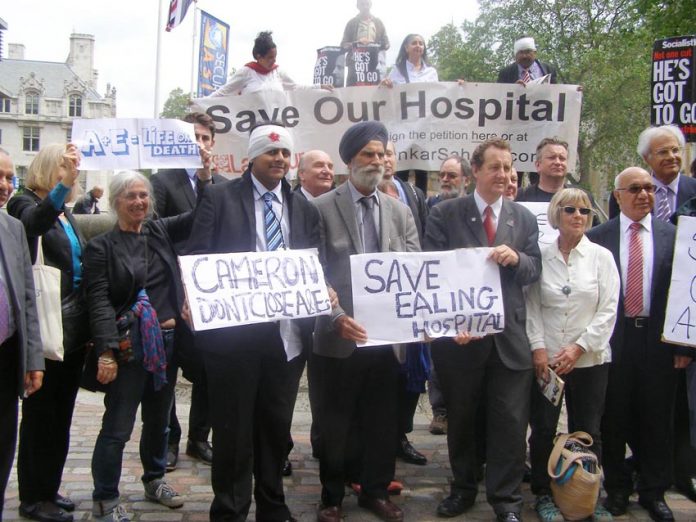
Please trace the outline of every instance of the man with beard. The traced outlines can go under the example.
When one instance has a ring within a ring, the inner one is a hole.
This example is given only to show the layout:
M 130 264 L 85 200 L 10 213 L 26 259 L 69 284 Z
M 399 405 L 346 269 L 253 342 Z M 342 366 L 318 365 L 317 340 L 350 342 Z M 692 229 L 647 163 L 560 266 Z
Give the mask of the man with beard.
M 415 221 L 407 207 L 375 190 L 384 173 L 384 159 L 388 133 L 383 124 L 376 122 L 361 122 L 348 129 L 341 139 L 338 152 L 350 171 L 348 181 L 333 191 L 314 200 L 321 216 L 321 253 L 327 281 L 336 292 L 340 303 L 331 316 L 322 316 L 317 320 L 314 337 L 314 349 L 318 371 L 321 375 L 320 411 L 321 425 L 320 477 L 322 484 L 322 497 L 316 520 L 320 522 L 339 522 L 342 518 L 342 504 L 346 479 L 356 479 L 362 488 L 357 503 L 384 520 L 403 521 L 402 510 L 388 499 L 387 487 L 394 475 L 397 431 L 396 402 L 398 363 L 395 349 L 390 345 L 356 351 L 356 342 L 365 342 L 369 334 L 353 318 L 350 266 L 350 256 L 354 254 L 388 251 L 420 251 Z M 358 477 L 348 477 L 346 461 L 357 461 Z M 351 426 L 358 427 L 352 433 Z
M 455 198 L 465 194 L 468 186 L 471 173 L 471 168 L 468 161 L 456 155 L 452 155 L 442 162 L 439 173 L 440 187 L 440 192 L 436 195 L 428 198 L 427 203 L 429 209 L 440 202 L 449 199 Z

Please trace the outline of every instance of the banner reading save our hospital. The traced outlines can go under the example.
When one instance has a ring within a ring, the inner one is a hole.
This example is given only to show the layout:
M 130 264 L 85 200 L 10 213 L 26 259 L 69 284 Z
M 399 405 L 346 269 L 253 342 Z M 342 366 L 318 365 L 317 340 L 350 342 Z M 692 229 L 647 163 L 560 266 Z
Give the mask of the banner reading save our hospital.
M 496 263 L 488 259 L 491 248 L 470 248 L 441 252 L 426 252 L 410 253 L 394 252 L 351 255 L 351 270 L 354 319 L 367 330 L 368 340 L 365 346 L 424 341 L 429 338 L 452 337 L 463 331 L 479 336 L 503 331 L 505 322 L 499 269 Z
M 679 218 L 672 267 L 672 273 L 665 316 L 665 322 L 663 332 L 663 340 L 673 343 L 696 347 L 696 217 L 681 216 Z
M 199 58 L 198 97 L 207 96 L 225 84 L 227 79 L 228 57 L 229 25 L 223 22 L 204 11 L 201 11 L 200 44 Z
M 194 100 L 193 110 L 207 112 L 216 122 L 215 160 L 220 169 L 231 174 L 240 174 L 248 143 L 248 132 L 255 123 L 265 120 L 278 120 L 292 130 L 295 146 L 291 167 L 295 168 L 302 153 L 312 149 L 325 150 L 334 160 L 337 174 L 347 173 L 338 153 L 338 144 L 343 133 L 357 121 L 374 120 L 384 123 L 397 147 L 399 169 L 438 170 L 441 162 L 455 152 L 468 159 L 478 143 L 493 137 L 507 139 L 511 144 L 516 169 L 533 172 L 536 146 L 544 137 L 555 136 L 569 142 L 569 171 L 574 172 L 582 96 L 575 85 L 540 85 L 525 87 L 514 84 L 500 84 L 439 82 L 401 85 L 390 89 L 385 87 L 350 87 L 328 91 L 320 89 L 299 89 L 283 92 L 268 92 L 226 97 L 202 98 Z
M 316 249 L 301 250 L 280 250 L 269 252 L 254 252 L 182 256 L 178 258 L 194 330 L 199 331 L 241 325 L 318 316 L 331 313 L 331 306 L 321 264 L 318 259 Z
M 198 146 L 196 142 L 193 124 L 173 119 L 113 119 L 73 119 L 71 141 L 80 149 L 81 155 L 80 170 L 102 170 L 201 167 L 201 162 Z

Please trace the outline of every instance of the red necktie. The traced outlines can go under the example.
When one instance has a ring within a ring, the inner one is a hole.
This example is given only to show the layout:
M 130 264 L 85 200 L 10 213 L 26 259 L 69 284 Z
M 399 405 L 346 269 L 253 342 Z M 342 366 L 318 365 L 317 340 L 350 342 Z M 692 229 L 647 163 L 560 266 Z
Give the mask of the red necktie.
M 641 228 L 641 223 L 634 222 L 630 226 L 629 250 L 624 308 L 626 317 L 634 317 L 640 314 L 643 309 L 643 256 L 642 241 L 639 232 Z
M 488 246 L 493 246 L 495 239 L 496 232 L 495 227 L 493 221 L 493 212 L 491 207 L 487 206 L 484 210 L 484 216 L 483 225 L 488 241 Z
M 523 75 L 522 78 L 522 82 L 525 84 L 529 83 L 532 79 L 529 69 L 524 69 Z

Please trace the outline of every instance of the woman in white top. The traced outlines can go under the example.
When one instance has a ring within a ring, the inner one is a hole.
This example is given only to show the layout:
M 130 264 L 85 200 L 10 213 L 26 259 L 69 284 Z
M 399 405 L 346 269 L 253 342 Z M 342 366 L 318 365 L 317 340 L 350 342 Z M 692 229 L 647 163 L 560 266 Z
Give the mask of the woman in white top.
M 418 34 L 408 34 L 402 44 L 394 66 L 388 76 L 381 82 L 384 86 L 391 87 L 395 84 L 415 83 L 426 82 L 435 82 L 439 81 L 436 69 L 428 64 L 427 59 L 427 51 L 423 37 Z
M 266 91 L 284 91 L 302 88 L 324 88 L 328 90 L 333 90 L 333 86 L 327 85 L 300 86 L 296 84 L 287 73 L 280 69 L 276 63 L 277 53 L 277 47 L 273 40 L 271 31 L 265 31 L 259 33 L 255 40 L 252 53 L 255 61 L 247 63 L 237 71 L 227 83 L 211 94 L 212 97 L 236 95 Z
M 526 329 L 532 350 L 536 379 L 550 382 L 549 367 L 564 381 L 569 432 L 584 431 L 592 436 L 594 443 L 591 449 L 601 459 L 601 444 L 600 423 L 603 412 L 611 353 L 609 343 L 615 325 L 620 286 L 620 278 L 611 252 L 587 239 L 585 232 L 592 224 L 592 206 L 586 191 L 571 188 L 558 191 L 551 200 L 548 211 L 548 222 L 559 231 L 558 241 L 542 248 L 542 277 L 528 289 Z M 536 510 L 541 521 L 564 521 L 551 496 L 547 464 L 552 449 L 561 407 L 555 406 L 541 394 L 540 387 L 535 383 L 532 387 L 530 422 L 530 455 L 532 472 L 531 489 L 537 497 Z M 593 519 L 611 520 L 611 516 L 599 502 Z

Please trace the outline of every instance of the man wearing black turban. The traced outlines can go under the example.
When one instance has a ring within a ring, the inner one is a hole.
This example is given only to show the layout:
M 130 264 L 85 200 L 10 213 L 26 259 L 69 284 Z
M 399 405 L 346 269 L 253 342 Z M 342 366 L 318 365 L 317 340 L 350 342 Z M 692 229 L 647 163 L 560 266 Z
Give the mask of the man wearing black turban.
M 388 251 L 420 251 L 418 233 L 410 210 L 398 201 L 377 191 L 376 187 L 383 175 L 385 148 L 388 137 L 387 129 L 379 122 L 361 122 L 351 127 L 340 140 L 339 153 L 349 170 L 348 182 L 313 201 L 321 214 L 322 253 L 327 280 L 337 293 L 340 304 L 331 315 L 318 318 L 315 329 L 314 349 L 320 382 L 320 413 L 321 423 L 320 476 L 322 484 L 322 502 L 317 515 L 318 522 L 340 522 L 342 515 L 342 504 L 346 479 L 357 481 L 362 489 L 357 503 L 385 520 L 396 522 L 403 520 L 402 510 L 388 499 L 387 487 L 394 474 L 397 436 L 396 401 L 399 350 L 391 345 L 356 350 L 356 342 L 364 343 L 370 334 L 353 319 L 350 267 L 350 255 Z M 356 457 L 354 470 L 359 470 L 358 477 L 348 476 L 345 457 Z M 348 446 L 360 450 L 348 454 Z

